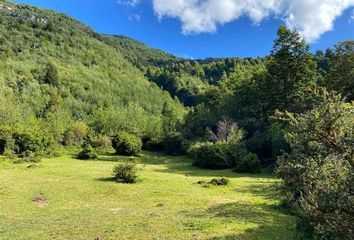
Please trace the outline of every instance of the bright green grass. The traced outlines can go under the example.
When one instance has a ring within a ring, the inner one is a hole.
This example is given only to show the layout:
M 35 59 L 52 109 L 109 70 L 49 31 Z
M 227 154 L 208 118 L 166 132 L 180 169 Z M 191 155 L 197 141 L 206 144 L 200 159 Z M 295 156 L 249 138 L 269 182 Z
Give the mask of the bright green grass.
M 137 239 L 211 239 L 274 240 L 279 239 L 290 240 L 296 238 L 295 219 L 277 208 L 278 201 L 274 199 L 272 187 L 275 179 L 266 175 L 240 175 L 227 170 L 219 171 L 204 170 L 193 167 L 188 159 L 145 152 L 138 160 L 142 165 L 141 182 L 131 185 L 116 183 L 110 177 L 115 162 L 124 160 L 124 157 L 104 156 L 98 161 L 82 161 L 67 157 L 42 160 L 37 166 L 31 167 L 27 164 L 13 164 L 5 160 L 0 160 L 0 239 Z M 231 186 L 203 188 L 195 182 L 222 176 L 231 178 Z M 40 195 L 48 199 L 47 206 L 40 206 L 32 200 Z

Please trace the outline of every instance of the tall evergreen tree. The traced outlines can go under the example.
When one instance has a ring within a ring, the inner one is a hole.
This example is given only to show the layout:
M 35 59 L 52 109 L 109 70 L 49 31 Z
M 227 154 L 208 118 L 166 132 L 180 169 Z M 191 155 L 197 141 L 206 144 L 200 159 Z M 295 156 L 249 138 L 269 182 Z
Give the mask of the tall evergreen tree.
M 336 45 L 334 52 L 329 58 L 329 74 L 328 76 L 330 88 L 337 91 L 341 92 L 348 100 L 354 100 L 354 41 L 345 41 Z
M 317 76 L 316 65 L 309 51 L 309 47 L 305 42 L 297 31 L 287 29 L 285 26 L 281 26 L 278 31 L 278 39 L 276 39 L 269 59 L 266 66 L 267 70 L 267 74 L 261 85 L 261 90 L 264 94 L 264 98 L 266 105 L 266 110 L 268 114 L 273 114 L 275 109 L 284 110 L 291 110 L 297 112 L 302 111 L 302 104 L 305 98 L 305 89 L 314 85 Z

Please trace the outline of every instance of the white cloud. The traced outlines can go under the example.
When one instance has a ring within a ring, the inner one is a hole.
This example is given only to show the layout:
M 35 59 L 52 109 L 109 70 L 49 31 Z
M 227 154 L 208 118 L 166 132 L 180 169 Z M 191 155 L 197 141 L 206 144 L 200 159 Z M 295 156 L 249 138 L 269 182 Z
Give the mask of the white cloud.
M 324 33 L 333 29 L 334 20 L 341 15 L 344 10 L 354 6 L 354 0 L 172 0 L 153 0 L 154 11 L 160 19 L 164 17 L 170 17 L 179 19 L 182 23 L 182 32 L 186 34 L 207 32 L 212 33 L 216 31 L 218 26 L 237 20 L 240 16 L 248 16 L 253 22 L 257 24 L 269 17 L 282 18 L 287 26 L 298 29 L 302 35 L 307 41 L 312 42 L 316 40 Z
M 140 3 L 140 0 L 117 0 L 117 3 L 123 5 L 134 7 Z

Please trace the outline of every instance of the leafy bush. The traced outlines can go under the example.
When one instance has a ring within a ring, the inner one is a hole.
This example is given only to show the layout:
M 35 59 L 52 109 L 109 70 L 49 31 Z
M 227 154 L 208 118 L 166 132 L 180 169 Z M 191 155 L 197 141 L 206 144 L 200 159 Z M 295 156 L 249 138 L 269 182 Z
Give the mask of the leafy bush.
M 18 156 L 25 155 L 30 152 L 38 155 L 49 154 L 55 144 L 53 136 L 44 129 L 42 129 L 40 125 L 33 124 L 29 124 L 25 127 L 18 127 L 2 126 L 0 129 L 0 133 L 1 151 L 3 155 L 6 152 L 10 152 Z
M 125 163 L 121 163 L 115 166 L 113 172 L 114 178 L 115 178 L 117 182 L 128 183 L 136 183 L 138 179 L 139 176 L 138 173 L 139 170 L 136 163 L 134 162 L 127 162 Z
M 203 186 L 204 187 L 208 187 L 212 185 L 213 186 L 227 186 L 230 182 L 230 180 L 224 177 L 220 178 L 214 178 L 208 182 L 204 181 L 198 181 L 197 184 L 199 184 Z
M 176 156 L 178 155 L 182 155 L 186 153 L 187 144 L 186 139 L 183 138 L 181 134 L 175 133 L 171 133 L 166 136 L 163 141 L 164 149 L 164 151 L 168 154 Z
M 230 180 L 226 178 L 222 177 L 223 178 L 214 178 L 208 183 L 216 186 L 225 186 L 229 184 L 230 182 Z
M 141 152 L 142 148 L 142 142 L 139 138 L 134 135 L 124 132 L 118 134 L 112 138 L 112 147 L 115 149 L 117 154 L 122 155 L 131 156 L 135 156 L 139 154 Z
M 81 122 L 77 122 L 71 126 L 65 134 L 64 139 L 64 144 L 67 145 L 78 145 L 76 146 L 82 145 L 89 132 L 89 128 L 85 123 Z
M 90 144 L 94 147 L 97 152 L 97 153 L 104 154 L 111 151 L 112 149 L 112 138 L 106 135 L 101 135 L 101 134 L 99 135 L 92 135 L 90 138 Z
M 235 170 L 236 172 L 247 173 L 259 173 L 261 169 L 261 162 L 257 156 L 258 155 L 245 151 L 243 151 L 243 153 L 238 160 L 236 166 Z
M 194 165 L 199 167 L 211 169 L 223 169 L 228 168 L 235 167 L 236 161 L 230 150 L 230 144 L 225 142 L 221 142 L 213 143 L 208 142 L 204 143 L 194 144 L 189 151 L 190 155 L 194 158 Z
M 288 120 L 289 126 L 286 131 L 285 138 L 290 146 L 291 152 L 282 156 L 278 162 L 278 174 L 283 179 L 282 186 L 282 195 L 298 216 L 302 227 L 310 231 L 316 239 L 352 239 L 353 233 L 352 223 L 354 211 L 353 182 L 353 163 L 354 127 L 354 105 L 344 103 L 340 96 L 324 92 L 324 101 L 313 109 L 303 114 L 297 114 L 285 113 L 281 120 Z
M 40 158 L 37 157 L 35 153 L 29 151 L 25 151 L 19 155 L 15 159 L 14 163 L 18 164 L 23 163 L 36 163 L 40 162 Z
M 78 155 L 77 158 L 81 160 L 93 160 L 98 158 L 98 156 L 95 150 L 92 146 L 87 146 L 83 148 Z
M 3 126 L 1 127 L 0 128 L 0 155 L 4 155 L 6 152 L 7 151 L 12 149 L 13 151 L 14 147 L 13 148 L 14 141 L 12 135 L 13 129 L 7 126 Z
M 160 140 L 147 138 L 148 139 L 143 139 L 143 147 L 141 147 L 145 150 L 152 151 L 162 151 L 164 150 L 164 146 L 162 142 Z

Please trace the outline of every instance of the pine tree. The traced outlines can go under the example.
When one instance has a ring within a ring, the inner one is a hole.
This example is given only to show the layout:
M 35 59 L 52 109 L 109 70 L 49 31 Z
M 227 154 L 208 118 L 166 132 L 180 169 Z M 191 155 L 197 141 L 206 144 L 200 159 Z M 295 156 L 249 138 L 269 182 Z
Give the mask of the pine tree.
M 309 47 L 302 38 L 298 32 L 287 29 L 285 26 L 281 26 L 278 31 L 278 38 L 275 42 L 269 59 L 266 66 L 267 70 L 267 74 L 261 85 L 261 92 L 264 93 L 264 99 L 267 105 L 266 110 L 269 114 L 273 114 L 276 109 L 281 110 L 289 110 L 297 112 L 301 112 L 305 96 L 305 90 L 315 84 L 317 74 L 316 69 L 316 65 L 309 52 Z

